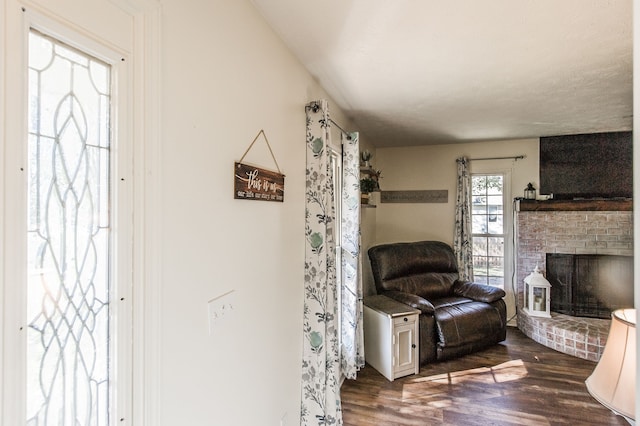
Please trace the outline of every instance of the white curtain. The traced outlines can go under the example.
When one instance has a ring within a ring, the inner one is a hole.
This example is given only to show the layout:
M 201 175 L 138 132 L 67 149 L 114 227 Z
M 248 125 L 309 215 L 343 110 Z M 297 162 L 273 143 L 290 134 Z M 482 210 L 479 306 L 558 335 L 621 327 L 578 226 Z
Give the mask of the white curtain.
M 472 236 L 471 211 L 471 179 L 468 168 L 469 160 L 465 157 L 461 157 L 456 160 L 457 164 L 457 191 L 455 213 L 454 245 L 453 248 L 457 261 L 460 279 L 472 281 L 473 277 Z
M 339 387 L 341 374 L 354 378 L 358 368 L 363 365 L 362 332 L 362 289 L 359 264 L 359 214 L 358 135 L 353 133 L 343 148 L 343 192 L 341 198 L 341 218 L 337 219 L 334 203 L 334 185 L 330 160 L 330 120 L 327 101 L 321 99 L 306 106 L 306 157 L 307 161 L 306 180 L 305 239 L 305 284 L 304 298 L 301 425 L 342 425 L 342 416 Z M 343 286 L 338 288 L 336 273 L 336 224 L 341 227 L 341 266 Z M 343 317 L 340 330 L 339 314 Z M 343 303 L 339 307 L 339 293 Z

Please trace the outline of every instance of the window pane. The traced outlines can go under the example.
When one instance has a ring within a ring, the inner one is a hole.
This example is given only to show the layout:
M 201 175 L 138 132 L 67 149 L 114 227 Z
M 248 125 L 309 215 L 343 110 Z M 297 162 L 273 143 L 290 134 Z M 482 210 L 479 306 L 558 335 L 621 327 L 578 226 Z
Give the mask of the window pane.
M 474 277 L 481 276 L 486 276 L 488 273 L 487 259 L 486 257 L 478 256 L 473 256 L 474 276 Z
M 487 193 L 491 195 L 492 194 L 496 194 L 501 196 L 503 193 L 503 176 L 499 175 L 494 176 L 487 176 Z
M 489 256 L 497 256 L 504 257 L 504 238 L 492 237 L 487 239 L 487 252 Z
M 486 177 L 484 176 L 472 176 L 472 194 L 475 195 L 485 195 L 486 191 Z
M 475 234 L 484 234 L 487 232 L 488 228 L 487 218 L 489 218 L 485 215 L 473 215 L 472 218 L 472 233 Z
M 491 195 L 487 197 L 488 205 L 496 209 L 502 209 L 503 201 L 503 199 L 502 195 Z
M 493 276 L 502 276 L 503 274 L 504 266 L 502 257 L 491 256 L 487 258 L 488 271 L 488 275 Z
M 501 215 L 491 215 L 489 216 L 488 225 L 488 234 L 502 234 L 504 229 L 503 222 L 503 216 Z
M 28 269 L 27 312 L 29 324 L 27 336 L 27 424 L 33 426 L 63 425 L 86 426 L 107 426 L 109 422 L 109 301 L 110 295 L 109 264 L 110 246 L 108 213 L 109 209 L 109 94 L 110 66 L 32 30 L 29 39 L 29 98 L 28 195 Z
M 473 246 L 472 248 L 474 256 L 486 256 L 487 254 L 487 238 L 483 237 L 474 237 L 473 240 Z
M 485 200 L 487 200 L 483 197 L 477 197 L 472 204 L 472 214 L 486 214 L 487 212 L 487 206 Z

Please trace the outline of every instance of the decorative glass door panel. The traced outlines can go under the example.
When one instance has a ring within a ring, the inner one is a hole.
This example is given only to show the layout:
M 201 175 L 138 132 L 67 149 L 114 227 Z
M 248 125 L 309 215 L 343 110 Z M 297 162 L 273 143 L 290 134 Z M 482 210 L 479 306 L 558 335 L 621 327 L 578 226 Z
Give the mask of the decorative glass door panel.
M 108 64 L 32 29 L 29 38 L 28 234 L 27 343 L 27 425 L 42 426 L 51 425 L 100 426 L 109 424 L 110 374 L 110 224 L 109 218 L 111 69 Z

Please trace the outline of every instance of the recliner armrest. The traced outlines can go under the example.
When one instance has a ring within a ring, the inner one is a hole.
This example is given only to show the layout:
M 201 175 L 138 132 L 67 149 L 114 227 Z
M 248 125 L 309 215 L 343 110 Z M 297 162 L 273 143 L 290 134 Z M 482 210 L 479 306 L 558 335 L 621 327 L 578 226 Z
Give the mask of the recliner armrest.
M 501 299 L 506 295 L 505 291 L 501 289 L 487 285 L 464 281 L 456 281 L 451 289 L 455 295 L 468 298 L 473 300 L 487 303 L 491 303 Z
M 421 311 L 424 314 L 433 315 L 435 311 L 433 304 L 427 300 L 417 295 L 394 290 L 384 292 L 384 295 L 399 302 L 403 303 Z

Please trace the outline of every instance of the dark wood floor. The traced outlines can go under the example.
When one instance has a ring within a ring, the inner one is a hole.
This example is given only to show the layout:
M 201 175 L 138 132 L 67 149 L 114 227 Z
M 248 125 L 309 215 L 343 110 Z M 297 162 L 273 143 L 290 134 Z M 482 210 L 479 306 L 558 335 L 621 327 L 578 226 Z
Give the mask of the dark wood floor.
M 358 380 L 346 380 L 341 389 L 344 426 L 391 425 L 395 426 L 414 425 L 628 425 L 623 418 L 615 415 L 592 398 L 587 391 L 584 382 L 594 369 L 595 363 L 560 353 L 545 347 L 524 336 L 519 330 L 509 327 L 506 341 L 482 352 L 450 361 L 423 366 L 418 375 L 409 376 L 390 382 L 368 364 L 358 374 Z

